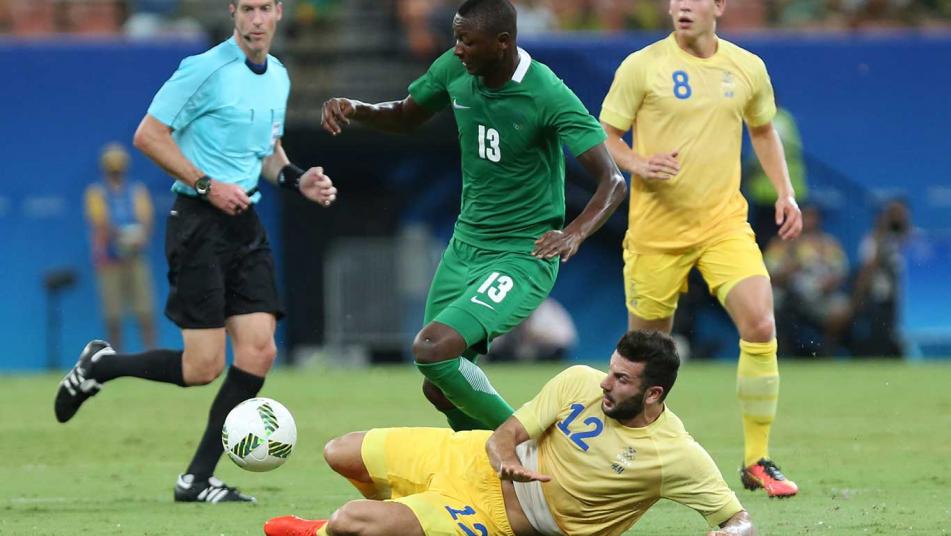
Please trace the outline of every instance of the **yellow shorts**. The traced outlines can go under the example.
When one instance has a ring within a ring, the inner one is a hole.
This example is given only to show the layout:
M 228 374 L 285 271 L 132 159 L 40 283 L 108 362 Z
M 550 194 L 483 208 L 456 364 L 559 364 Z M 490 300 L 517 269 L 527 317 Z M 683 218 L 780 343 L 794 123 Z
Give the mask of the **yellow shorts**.
M 624 280 L 627 309 L 633 314 L 645 320 L 656 320 L 671 317 L 676 310 L 679 294 L 687 291 L 687 278 L 691 269 L 696 266 L 707 283 L 712 295 L 716 295 L 722 305 L 730 291 L 741 281 L 752 276 L 769 276 L 753 234 L 751 230 L 746 233 L 728 235 L 691 250 L 675 254 L 640 254 L 624 249 Z
M 514 536 L 507 518 L 500 480 L 489 464 L 485 446 L 491 431 L 454 432 L 450 429 L 432 428 L 390 428 L 367 431 L 360 451 L 365 465 L 376 486 L 393 501 L 407 505 L 418 519 L 427 536 Z

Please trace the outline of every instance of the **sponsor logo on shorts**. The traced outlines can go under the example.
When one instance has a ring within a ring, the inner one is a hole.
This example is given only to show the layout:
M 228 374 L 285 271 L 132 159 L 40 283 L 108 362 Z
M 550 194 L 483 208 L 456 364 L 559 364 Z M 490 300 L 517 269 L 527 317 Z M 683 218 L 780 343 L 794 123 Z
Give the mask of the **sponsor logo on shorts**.
M 495 309 L 493 306 L 481 300 L 477 297 L 473 296 L 470 301 L 488 308 L 494 311 Z

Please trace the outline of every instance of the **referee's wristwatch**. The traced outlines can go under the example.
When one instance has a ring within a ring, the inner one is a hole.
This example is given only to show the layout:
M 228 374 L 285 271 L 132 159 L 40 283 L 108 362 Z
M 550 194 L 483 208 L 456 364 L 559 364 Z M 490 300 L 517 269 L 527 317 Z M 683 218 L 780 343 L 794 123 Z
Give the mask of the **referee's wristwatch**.
M 198 179 L 194 184 L 194 188 L 199 198 L 206 198 L 209 193 L 211 189 L 211 178 L 206 175 Z

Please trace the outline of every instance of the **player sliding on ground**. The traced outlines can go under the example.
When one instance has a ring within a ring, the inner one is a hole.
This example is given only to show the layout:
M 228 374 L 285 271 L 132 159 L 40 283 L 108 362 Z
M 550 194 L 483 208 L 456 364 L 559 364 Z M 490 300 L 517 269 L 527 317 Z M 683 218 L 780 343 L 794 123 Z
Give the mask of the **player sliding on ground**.
M 351 501 L 335 512 L 328 521 L 285 516 L 269 520 L 264 527 L 266 536 L 444 535 L 491 536 L 610 536 L 623 534 L 659 499 L 670 499 L 698 511 L 713 528 L 708 536 L 754 535 L 753 524 L 705 450 L 686 432 L 682 423 L 663 402 L 674 384 L 680 362 L 671 339 L 662 333 L 628 332 L 618 343 L 607 374 L 586 366 L 574 366 L 559 374 L 496 431 L 453 432 L 447 429 L 401 428 L 355 432 L 329 442 L 323 452 L 330 466 L 353 484 L 368 500 Z
M 605 146 L 605 134 L 572 91 L 546 67 L 516 45 L 516 11 L 508 0 L 469 0 L 460 6 L 452 22 L 456 46 L 439 57 L 425 74 L 409 86 L 409 96 L 400 101 L 370 104 L 339 97 L 323 104 L 323 128 L 336 135 L 352 121 L 390 132 L 411 132 L 441 110 L 452 107 L 458 128 L 463 178 L 462 208 L 453 235 L 432 282 L 425 310 L 424 325 L 412 345 L 417 366 L 425 378 L 423 391 L 428 399 L 445 414 L 453 430 L 496 429 L 514 411 L 495 390 L 475 361 L 477 354 L 486 352 L 488 342 L 519 324 L 547 297 L 556 279 L 560 261 L 567 261 L 576 253 L 581 243 L 599 228 L 622 202 L 627 185 Z M 599 186 L 580 216 L 565 227 L 564 157 L 561 144 L 565 144 Z
M 799 492 L 795 483 L 786 479 L 769 457 L 768 440 L 778 401 L 779 381 L 773 302 L 769 276 L 747 220 L 748 206 L 740 191 L 740 157 L 743 121 L 748 124 L 753 148 L 778 194 L 775 211 L 780 237 L 788 240 L 798 236 L 803 225 L 790 180 L 781 143 L 771 121 L 776 111 L 772 87 L 762 59 L 716 36 L 716 20 L 725 10 L 726 0 L 670 0 L 670 13 L 676 29 L 669 37 L 630 55 L 619 67 L 599 117 L 608 135 L 608 145 L 619 166 L 632 174 L 629 225 L 624 247 L 624 275 L 630 329 L 671 330 L 679 293 L 686 291 L 688 272 L 696 266 L 734 322 L 740 335 L 736 393 L 740 402 L 745 440 L 742 482 L 748 489 L 764 488 L 769 497 L 789 497 Z M 633 127 L 633 151 L 621 137 Z

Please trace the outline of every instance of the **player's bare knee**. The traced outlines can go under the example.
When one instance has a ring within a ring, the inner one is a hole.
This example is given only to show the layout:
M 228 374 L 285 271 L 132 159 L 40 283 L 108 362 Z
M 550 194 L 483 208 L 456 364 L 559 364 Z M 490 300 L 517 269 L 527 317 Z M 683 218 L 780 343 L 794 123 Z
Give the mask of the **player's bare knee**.
M 235 360 L 239 367 L 247 371 L 260 375 L 265 375 L 270 369 L 277 355 L 277 348 L 272 338 L 254 343 L 245 343 L 235 348 Z
M 328 531 L 336 536 L 360 536 L 367 533 L 370 526 L 369 521 L 362 511 L 361 504 L 364 501 L 352 501 L 347 503 L 337 510 L 331 517 L 328 523 Z
M 323 451 L 324 458 L 330 467 L 336 472 L 341 475 L 348 476 L 354 455 L 354 450 L 353 446 L 354 440 L 353 436 L 358 433 L 351 433 L 346 435 L 332 439 L 325 444 Z M 359 447 L 361 443 L 357 443 L 356 456 L 360 458 L 360 451 Z
M 426 336 L 421 332 L 414 340 L 412 347 L 413 354 L 416 362 L 426 364 L 433 363 L 444 360 L 446 358 L 440 358 L 438 346 L 436 342 Z
M 764 313 L 753 317 L 739 326 L 741 339 L 751 342 L 768 342 L 775 338 L 775 323 L 773 315 L 768 313 Z
M 362 447 L 366 432 L 353 432 L 334 439 L 326 444 L 323 451 L 324 457 L 331 469 L 350 480 L 369 484 L 374 483 L 364 464 L 362 454 Z
M 213 382 L 220 376 L 224 369 L 225 365 L 225 358 L 224 351 L 216 352 L 202 352 L 190 351 L 187 347 L 183 356 L 183 373 L 185 382 L 190 386 L 206 385 Z

